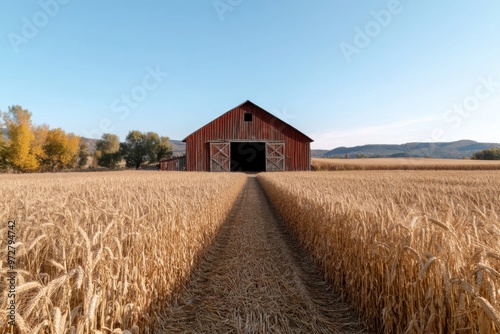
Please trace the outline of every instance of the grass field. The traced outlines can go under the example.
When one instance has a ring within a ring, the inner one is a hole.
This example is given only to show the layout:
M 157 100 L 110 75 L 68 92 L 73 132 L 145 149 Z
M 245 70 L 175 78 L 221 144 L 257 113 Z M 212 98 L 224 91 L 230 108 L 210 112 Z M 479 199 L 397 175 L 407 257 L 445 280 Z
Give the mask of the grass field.
M 0 175 L 0 216 L 3 220 L 0 229 L 1 240 L 0 259 L 0 331 L 7 334 L 6 311 L 9 300 L 6 287 L 7 265 L 7 220 L 16 220 L 16 240 L 15 269 L 17 273 L 16 302 L 16 325 L 19 333 L 90 333 L 97 329 L 106 334 L 117 328 L 136 333 L 145 333 L 156 325 L 157 317 L 183 287 L 200 252 L 211 242 L 241 189 L 246 178 L 240 174 L 131 172 L 109 173 L 74 173 L 56 174 Z
M 330 170 L 334 171 L 351 170 L 500 170 L 500 161 L 468 160 L 443 159 L 421 158 L 375 158 L 353 159 L 340 159 L 318 158 L 312 158 L 312 165 L 316 170 L 323 171 Z
M 361 314 L 375 331 L 390 333 L 495 333 L 500 330 L 500 172 L 494 171 L 397 171 L 358 171 L 338 173 L 324 172 L 259 174 L 259 178 L 274 205 L 301 240 L 307 249 L 321 264 L 327 276 L 333 281 L 336 288 Z

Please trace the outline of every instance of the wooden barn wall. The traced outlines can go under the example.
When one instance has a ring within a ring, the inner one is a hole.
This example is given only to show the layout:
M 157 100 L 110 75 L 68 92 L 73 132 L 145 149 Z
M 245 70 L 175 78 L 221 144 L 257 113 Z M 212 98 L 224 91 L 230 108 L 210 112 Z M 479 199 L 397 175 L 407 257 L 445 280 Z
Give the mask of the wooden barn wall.
M 168 160 L 160 161 L 160 170 L 165 171 L 183 171 L 186 166 L 186 161 L 185 157 L 180 157 L 171 159 Z
M 285 141 L 286 158 L 285 169 L 288 171 L 309 170 L 310 164 L 310 145 L 306 137 L 283 122 L 253 105 L 249 104 L 245 104 L 230 111 L 208 124 L 186 138 L 187 168 L 188 171 L 209 171 L 209 151 L 208 147 L 210 141 L 246 140 L 253 141 L 261 140 L 264 141 Z M 253 115 L 253 122 L 244 122 L 244 112 L 251 112 Z

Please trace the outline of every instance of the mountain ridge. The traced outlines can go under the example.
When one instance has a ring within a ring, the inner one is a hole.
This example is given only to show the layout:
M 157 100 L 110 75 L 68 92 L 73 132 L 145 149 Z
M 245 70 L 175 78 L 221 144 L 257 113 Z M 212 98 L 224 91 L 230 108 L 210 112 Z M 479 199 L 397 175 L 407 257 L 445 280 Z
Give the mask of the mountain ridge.
M 359 157 L 370 158 L 385 158 L 408 157 L 423 157 L 447 159 L 462 159 L 470 157 L 473 153 L 493 147 L 500 147 L 500 143 L 483 143 L 471 140 L 461 140 L 450 142 L 413 142 L 402 144 L 373 144 L 350 147 L 338 147 L 325 153 L 322 157 L 326 157 L 355 158 Z

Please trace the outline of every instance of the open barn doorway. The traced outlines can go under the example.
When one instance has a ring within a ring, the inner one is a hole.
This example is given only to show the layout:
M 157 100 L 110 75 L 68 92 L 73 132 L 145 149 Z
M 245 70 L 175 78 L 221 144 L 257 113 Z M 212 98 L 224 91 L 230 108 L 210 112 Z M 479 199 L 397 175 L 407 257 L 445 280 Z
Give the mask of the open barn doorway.
M 232 171 L 237 171 L 260 172 L 266 170 L 266 146 L 265 142 L 231 142 L 230 153 L 231 160 L 230 169 Z

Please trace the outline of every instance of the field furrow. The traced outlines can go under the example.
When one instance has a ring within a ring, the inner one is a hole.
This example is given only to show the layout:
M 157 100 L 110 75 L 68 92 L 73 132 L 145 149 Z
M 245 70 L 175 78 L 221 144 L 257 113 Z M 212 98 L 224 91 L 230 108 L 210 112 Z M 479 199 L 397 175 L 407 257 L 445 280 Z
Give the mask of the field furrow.
M 325 281 L 322 273 L 290 233 L 287 228 L 275 215 L 262 190 L 254 177 L 249 177 L 247 185 L 238 201 L 209 251 L 204 257 L 193 274 L 191 282 L 176 304 L 163 315 L 163 324 L 158 331 L 172 333 L 360 333 L 364 331 L 354 314 L 331 289 L 330 284 Z

